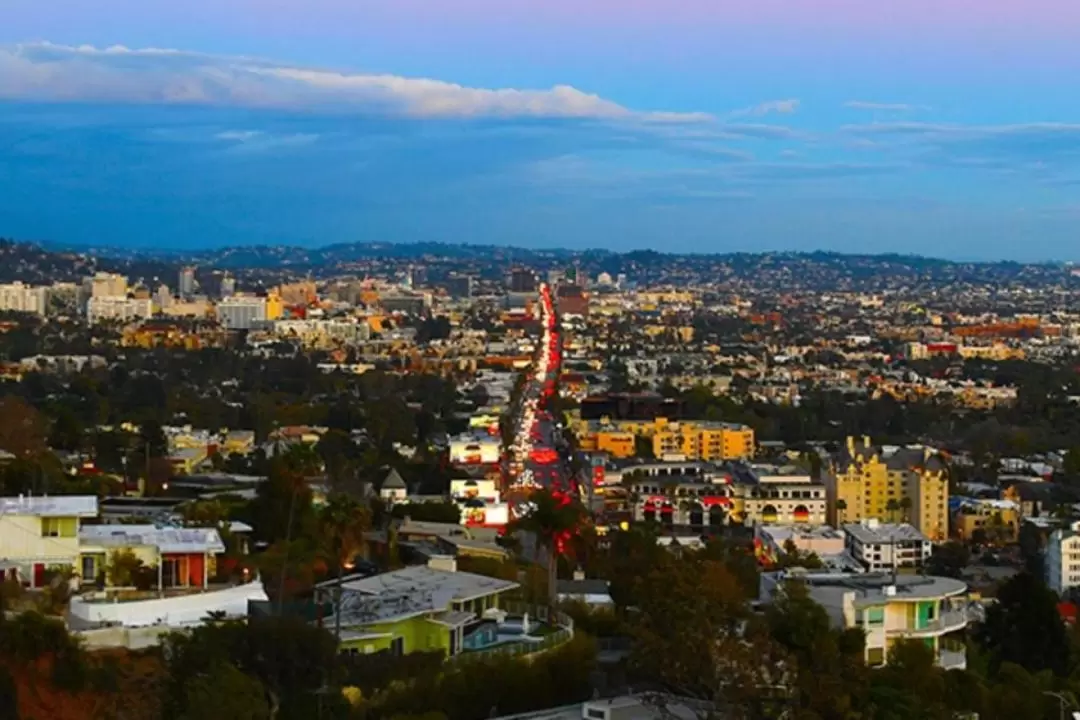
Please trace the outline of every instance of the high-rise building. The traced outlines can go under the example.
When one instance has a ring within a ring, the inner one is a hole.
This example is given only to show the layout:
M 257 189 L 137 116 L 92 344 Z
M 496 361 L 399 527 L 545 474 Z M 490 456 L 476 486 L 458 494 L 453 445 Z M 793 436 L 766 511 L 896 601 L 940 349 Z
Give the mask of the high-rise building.
M 20 282 L 0 285 L 0 310 L 45 315 L 47 310 L 47 288 L 27 286 Z
M 236 285 L 235 278 L 227 274 L 221 279 L 220 290 L 221 297 L 226 298 L 230 297 L 236 293 Z
M 471 276 L 465 275 L 450 276 L 446 282 L 447 291 L 453 299 L 465 299 L 471 297 L 473 280 Z
M 535 273 L 531 270 L 526 268 L 516 268 L 510 272 L 509 283 L 509 290 L 513 293 L 535 293 L 537 290 L 537 281 Z
M 92 324 L 104 321 L 119 321 L 123 322 L 140 319 L 149 319 L 153 313 L 153 306 L 151 298 L 129 298 L 125 296 L 93 296 L 87 302 L 87 319 Z
M 257 323 L 270 319 L 268 311 L 268 298 L 253 296 L 234 296 L 222 300 L 217 306 L 217 314 L 219 322 L 226 328 L 232 330 L 249 330 Z
M 179 276 L 178 287 L 179 295 L 185 299 L 189 299 L 194 296 L 196 289 L 195 269 L 192 267 L 185 267 L 180 270 Z
M 100 297 L 125 297 L 128 291 L 127 278 L 121 274 L 98 272 L 93 276 L 84 279 L 83 284 L 85 294 L 87 298 Z
M 925 447 L 898 448 L 887 451 L 873 446 L 868 437 L 858 438 L 850 437 L 826 470 L 824 480 L 828 493 L 831 525 L 874 519 L 891 522 L 908 522 L 933 541 L 942 541 L 948 538 L 948 482 L 944 463 L 936 451 Z

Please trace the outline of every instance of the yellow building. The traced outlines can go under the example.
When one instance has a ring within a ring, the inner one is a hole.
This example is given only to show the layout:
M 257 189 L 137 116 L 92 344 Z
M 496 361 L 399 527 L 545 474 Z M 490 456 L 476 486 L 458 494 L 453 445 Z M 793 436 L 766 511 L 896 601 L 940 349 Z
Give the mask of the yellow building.
M 951 518 L 953 534 L 959 539 L 967 542 L 981 534 L 985 536 L 979 541 L 1000 544 L 1016 542 L 1020 525 L 1019 506 L 1010 500 L 994 500 L 972 499 L 963 502 Z
M 3 579 L 17 580 L 32 588 L 41 588 L 47 584 L 52 572 L 60 569 L 78 571 L 79 549 L 79 531 L 83 519 L 95 517 L 98 512 L 98 500 L 96 496 L 21 496 L 0 498 L 0 554 Z
M 615 457 L 632 457 L 636 452 L 636 437 L 650 439 L 654 457 L 712 461 L 747 459 L 754 455 L 756 446 L 754 430 L 746 426 L 708 421 L 672 421 L 665 418 L 657 418 L 652 421 L 623 420 L 619 421 L 602 420 L 598 423 L 578 421 L 576 429 L 584 451 L 606 451 Z
M 284 303 L 280 295 L 272 292 L 266 297 L 266 320 L 276 320 L 281 318 L 284 313 Z
M 944 463 L 936 452 L 928 448 L 898 448 L 886 453 L 873 446 L 868 437 L 858 438 L 850 437 L 824 478 L 828 496 L 829 522 L 834 525 L 872 519 L 894 522 L 907 521 L 932 540 L 941 541 L 948 538 L 948 482 Z

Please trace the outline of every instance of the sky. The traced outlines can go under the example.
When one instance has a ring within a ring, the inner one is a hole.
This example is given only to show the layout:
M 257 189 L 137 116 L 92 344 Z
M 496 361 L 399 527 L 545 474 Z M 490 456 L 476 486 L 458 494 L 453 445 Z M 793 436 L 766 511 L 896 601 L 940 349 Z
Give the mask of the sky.
M 702 252 L 797 250 L 912 253 L 959 259 L 1080 260 L 1080 4 L 1072 0 L 574 0 L 98 0 L 5 0 L 0 6 L 0 235 L 33 241 L 175 248 L 267 243 L 444 241 L 523 246 Z

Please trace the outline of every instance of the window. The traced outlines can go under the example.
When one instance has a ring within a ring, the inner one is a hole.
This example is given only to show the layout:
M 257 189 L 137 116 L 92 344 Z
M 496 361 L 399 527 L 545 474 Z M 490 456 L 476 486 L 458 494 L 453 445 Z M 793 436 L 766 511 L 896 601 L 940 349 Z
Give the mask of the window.
M 41 519 L 42 527 L 42 537 L 59 537 L 72 538 L 76 536 L 76 518 L 64 518 L 50 517 Z
M 867 653 L 867 664 L 871 666 L 876 666 L 883 665 L 885 661 L 885 653 L 884 648 L 877 647 L 879 648 L 868 648 Z
M 600 709 L 592 708 L 588 708 L 586 712 L 587 716 L 591 720 L 606 720 L 606 714 L 604 710 Z
M 885 609 L 882 607 L 872 607 L 867 609 L 866 613 L 868 625 L 879 626 L 884 624 Z

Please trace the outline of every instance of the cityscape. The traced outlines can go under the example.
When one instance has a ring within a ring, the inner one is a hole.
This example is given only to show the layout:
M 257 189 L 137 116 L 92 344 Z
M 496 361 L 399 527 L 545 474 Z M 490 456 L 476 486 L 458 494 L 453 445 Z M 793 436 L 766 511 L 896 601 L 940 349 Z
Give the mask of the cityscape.
M 6 241 L 0 299 L 0 456 L 4 682 L 17 717 L 505 717 L 888 718 L 1053 717 L 1075 709 L 1071 678 L 1080 577 L 1080 276 L 1071 266 L 957 263 L 915 257 L 814 254 L 699 256 L 400 245 L 328 248 L 312 258 L 284 247 L 196 254 L 57 249 Z
M 272 0 L 4 0 L 0 5 L 0 720 L 1080 720 L 1080 93 L 1080 2 L 677 0 Z

